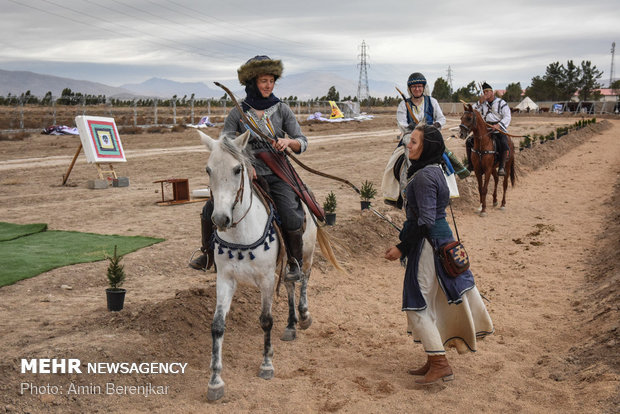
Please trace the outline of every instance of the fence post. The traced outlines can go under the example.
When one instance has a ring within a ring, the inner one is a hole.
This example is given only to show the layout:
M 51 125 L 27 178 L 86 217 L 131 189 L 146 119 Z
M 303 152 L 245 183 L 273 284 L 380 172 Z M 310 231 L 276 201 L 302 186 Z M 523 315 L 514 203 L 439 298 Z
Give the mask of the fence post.
M 194 124 L 194 98 L 191 98 L 190 102 L 191 104 L 191 124 Z
M 23 105 L 24 107 L 23 97 L 20 97 L 19 99 L 20 113 L 20 129 L 24 130 L 24 112 Z
M 106 102 L 105 100 L 104 105 L 108 107 L 108 113 L 111 118 L 114 118 L 114 115 L 112 110 L 113 106 L 113 102 L 112 98 L 110 98 L 106 97 Z
M 207 113 L 210 117 L 211 113 L 211 100 L 210 98 L 207 102 Z
M 82 115 L 86 115 L 86 95 L 82 95 Z
M 158 98 L 154 98 L 154 124 L 157 125 L 158 123 L 157 110 L 157 106 Z
M 175 97 L 172 98 L 173 116 L 173 124 L 176 125 L 176 102 L 177 98 Z
M 51 100 L 53 116 L 53 120 L 52 124 L 55 125 L 56 125 L 56 107 L 55 102 L 56 104 L 56 100 L 52 95 Z
M 135 98 L 134 97 L 132 104 L 133 104 L 134 120 L 133 125 L 134 123 L 134 127 L 137 127 L 137 102 Z

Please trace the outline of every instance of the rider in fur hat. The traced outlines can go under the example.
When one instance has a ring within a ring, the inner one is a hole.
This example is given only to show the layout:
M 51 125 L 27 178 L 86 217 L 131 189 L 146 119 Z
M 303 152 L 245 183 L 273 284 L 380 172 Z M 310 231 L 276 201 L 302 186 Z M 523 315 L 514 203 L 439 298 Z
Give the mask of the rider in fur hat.
M 267 135 L 276 139 L 270 143 L 252 133 L 249 143 L 250 151 L 253 156 L 254 176 L 263 178 L 268 185 L 270 195 L 276 205 L 280 218 L 289 258 L 288 270 L 284 280 L 293 281 L 301 279 L 301 271 L 303 251 L 303 235 L 304 211 L 302 203 L 293 188 L 276 174 L 267 164 L 265 156 L 272 151 L 284 151 L 288 148 L 297 154 L 305 151 L 308 143 L 291 108 L 272 93 L 276 80 L 282 75 L 283 67 L 281 60 L 274 60 L 266 56 L 262 55 L 251 58 L 237 70 L 239 82 L 245 86 L 246 97 L 241 103 L 242 109 L 251 123 Z M 213 230 L 211 219 L 213 208 L 212 201 L 207 201 L 201 215 L 202 231 L 202 255 L 189 263 L 192 268 L 206 270 L 213 264 L 213 250 L 210 241 Z M 237 108 L 233 108 L 226 119 L 222 133 L 235 136 L 248 130 Z

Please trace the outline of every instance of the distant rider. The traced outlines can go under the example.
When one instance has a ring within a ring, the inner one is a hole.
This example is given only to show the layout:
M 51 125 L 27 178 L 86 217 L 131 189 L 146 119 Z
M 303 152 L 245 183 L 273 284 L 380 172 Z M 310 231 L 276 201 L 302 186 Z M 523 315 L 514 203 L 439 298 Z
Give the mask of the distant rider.
M 484 82 L 482 85 L 483 93 L 478 102 L 472 107 L 478 111 L 489 126 L 490 131 L 498 144 L 498 149 L 500 157 L 500 164 L 498 172 L 498 176 L 506 176 L 505 163 L 509 156 L 508 151 L 509 151 L 508 138 L 505 134 L 511 121 L 511 112 L 507 102 L 500 98 L 495 96 L 493 89 L 488 83 Z M 466 151 L 470 170 L 473 170 L 471 162 L 471 150 L 473 146 L 473 139 L 471 136 L 466 142 Z

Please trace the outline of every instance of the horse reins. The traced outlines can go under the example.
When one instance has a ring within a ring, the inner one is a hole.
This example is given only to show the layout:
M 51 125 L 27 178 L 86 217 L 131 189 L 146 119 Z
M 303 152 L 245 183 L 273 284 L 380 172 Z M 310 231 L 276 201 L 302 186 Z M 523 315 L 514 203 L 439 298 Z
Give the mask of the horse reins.
M 473 118 L 473 122 L 471 128 L 466 125 L 462 123 L 458 127 L 461 128 L 465 129 L 468 134 L 476 127 L 476 117 L 473 111 L 465 110 L 464 113 L 471 113 Z M 484 155 L 491 155 L 496 153 L 498 151 L 492 150 L 493 151 L 487 150 L 483 151 L 479 151 L 472 147 L 471 151 L 477 154 L 480 158 Z
M 239 104 L 231 91 L 225 86 L 218 82 L 214 82 L 216 86 L 218 86 L 224 90 L 230 97 L 233 103 L 240 113 L 242 119 L 247 126 L 258 136 L 270 142 L 276 140 L 268 136 L 250 122 Z M 284 153 L 304 169 L 314 174 L 327 178 L 341 182 L 350 186 L 360 195 L 360 190 L 348 180 L 319 171 L 307 166 L 296 158 L 289 149 L 285 149 Z
M 241 182 L 239 187 L 236 193 L 236 196 L 232 206 L 231 211 L 232 212 L 238 203 L 242 201 L 244 193 L 245 182 L 244 175 L 245 171 L 245 167 L 243 163 L 241 163 Z M 250 199 L 250 204 L 248 208 L 241 218 L 235 222 L 233 221 L 230 227 L 233 228 L 246 217 L 252 207 L 253 199 L 252 191 L 251 190 Z
M 521 135 L 513 135 L 506 132 L 502 131 L 503 134 L 509 137 L 514 138 L 521 138 L 525 136 Z M 484 119 L 483 120 L 488 129 L 493 129 L 491 124 L 487 123 Z M 458 127 L 463 127 L 469 132 L 471 131 L 468 127 L 461 123 Z M 461 103 L 465 106 L 466 105 L 471 105 L 461 99 Z M 464 110 L 464 113 L 471 113 L 471 111 Z M 475 125 L 475 116 L 474 118 L 474 127 Z
M 252 131 L 259 137 L 267 140 L 267 142 L 275 141 L 277 140 L 266 135 L 258 128 L 254 124 L 250 122 L 232 92 L 225 86 L 218 82 L 213 83 L 223 89 L 229 96 L 233 103 L 240 113 L 242 119 L 248 128 Z M 290 150 L 286 149 L 283 152 L 300 166 L 311 173 L 346 184 L 352 188 L 357 194 L 361 194 L 361 191 L 352 183 L 348 180 L 319 171 L 307 166 L 293 155 Z M 400 228 L 397 226 L 390 220 L 370 206 L 368 208 L 379 217 L 386 221 L 400 232 Z M 244 215 L 237 223 L 247 215 L 247 210 Z M 316 222 L 314 215 L 311 215 L 314 221 Z

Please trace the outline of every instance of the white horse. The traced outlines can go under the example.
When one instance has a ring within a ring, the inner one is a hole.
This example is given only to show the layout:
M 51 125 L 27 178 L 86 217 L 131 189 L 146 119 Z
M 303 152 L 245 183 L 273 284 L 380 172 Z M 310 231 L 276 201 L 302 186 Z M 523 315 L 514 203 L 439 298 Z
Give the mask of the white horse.
M 212 340 L 211 376 L 208 386 L 207 398 L 212 401 L 221 398 L 225 391 L 225 384 L 221 377 L 222 365 L 221 350 L 225 328 L 225 320 L 238 283 L 255 286 L 260 289 L 262 306 L 260 321 L 264 334 L 263 360 L 258 375 L 264 379 L 271 379 L 274 374 L 272 359 L 271 331 L 273 323 L 271 311 L 274 292 L 277 281 L 276 270 L 279 255 L 282 249 L 273 233 L 273 217 L 254 192 L 249 174 L 252 169 L 250 160 L 244 151 L 250 136 L 249 131 L 235 138 L 223 136 L 216 140 L 198 130 L 203 142 L 210 152 L 206 170 L 209 175 L 214 208 L 212 220 L 217 228 L 215 235 L 215 261 L 217 269 L 217 279 L 216 283 L 217 303 L 211 328 Z M 313 220 L 307 220 L 303 240 L 303 263 L 299 305 L 299 327 L 306 330 L 312 322 L 307 303 L 307 285 L 311 269 L 317 233 L 317 228 Z M 295 286 L 294 282 L 285 282 L 288 295 L 289 314 L 287 326 L 281 340 L 293 340 L 296 336 Z M 307 208 L 305 217 L 310 217 Z

